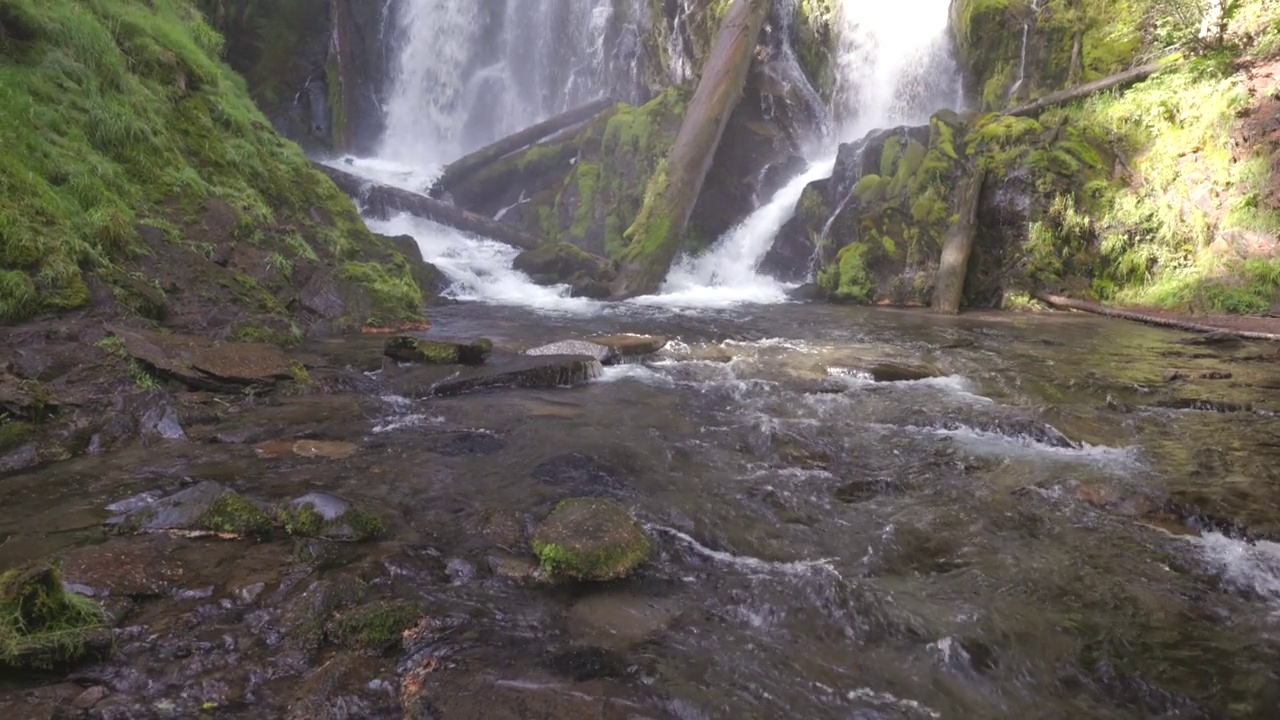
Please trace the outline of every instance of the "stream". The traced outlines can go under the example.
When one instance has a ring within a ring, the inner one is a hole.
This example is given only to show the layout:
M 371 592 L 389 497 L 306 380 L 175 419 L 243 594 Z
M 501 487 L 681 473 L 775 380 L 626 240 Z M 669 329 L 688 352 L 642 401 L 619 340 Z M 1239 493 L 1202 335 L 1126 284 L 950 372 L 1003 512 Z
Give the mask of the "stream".
M 432 336 L 489 336 L 503 349 L 600 332 L 660 333 L 671 339 L 662 352 L 573 389 L 496 391 L 419 402 L 388 395 L 376 370 L 357 392 L 281 399 L 210 428 L 188 427 L 193 442 L 166 442 L 108 457 L 68 461 L 0 484 L 2 566 L 100 541 L 107 503 L 208 478 L 269 501 L 319 489 L 365 503 L 388 521 L 388 539 L 305 565 L 286 544 L 169 539 L 165 556 L 186 568 L 169 593 L 144 605 L 125 630 L 118 659 L 86 674 L 158 707 L 182 708 L 193 693 L 218 696 L 226 717 L 276 717 L 299 703 L 289 653 L 273 642 L 265 617 L 310 583 L 355 572 L 380 592 L 424 603 L 430 618 L 463 629 L 432 645 L 431 713 L 412 717 L 983 718 L 1271 717 L 1280 699 L 1280 444 L 1280 372 L 1269 346 L 1189 344 L 1177 333 L 1092 317 L 977 313 L 947 319 L 920 312 L 789 303 L 681 312 L 636 305 L 589 314 L 467 303 L 436 309 Z M 655 556 L 636 577 L 608 586 L 543 587 L 510 570 L 528 557 L 499 528 L 539 519 L 561 498 L 585 494 L 611 497 L 633 510 L 655 541 Z M 324 697 L 362 711 L 323 717 L 399 717 L 370 700 L 414 659 L 382 656 L 352 660 Z M 359 451 L 342 459 L 262 458 L 248 444 L 280 435 L 353 442 Z M 354 338 L 305 348 L 332 358 L 377 357 L 378 339 Z M 1252 411 L 1188 409 L 1196 399 L 1251 405 Z M 266 590 L 251 603 L 236 602 L 244 587 L 261 582 Z M 17 696 L 0 688 L 0 711 Z M 1192 379 L 1165 381 L 1172 370 Z

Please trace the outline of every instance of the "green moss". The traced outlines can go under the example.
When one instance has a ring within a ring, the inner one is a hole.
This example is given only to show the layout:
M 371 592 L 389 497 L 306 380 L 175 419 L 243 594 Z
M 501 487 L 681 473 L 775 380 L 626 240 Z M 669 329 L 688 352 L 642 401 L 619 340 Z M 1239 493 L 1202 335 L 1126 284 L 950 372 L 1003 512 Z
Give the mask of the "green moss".
M 870 301 L 874 285 L 874 281 L 865 264 L 864 260 L 867 250 L 867 245 L 855 242 L 842 248 L 837 256 L 835 264 L 831 266 L 820 275 L 819 286 L 831 297 L 839 300 Z
M 102 648 L 109 640 L 106 617 L 101 608 L 87 598 L 69 593 L 64 589 L 62 574 L 56 567 L 40 563 L 10 570 L 0 575 L 0 667 L 46 669 L 80 659 Z
M 862 177 L 854 186 L 853 193 L 855 197 L 867 204 L 876 202 L 884 198 L 889 184 L 889 180 L 879 175 L 870 174 Z
M 27 422 L 12 420 L 0 415 L 0 453 L 4 453 L 34 441 L 38 434 L 35 426 Z
M 286 533 L 292 536 L 310 538 L 319 537 L 326 527 L 326 520 L 310 503 L 300 506 L 287 505 L 276 510 L 276 519 Z
M 379 654 L 400 643 L 403 632 L 415 624 L 424 615 L 424 609 L 420 604 L 404 601 L 377 601 L 342 612 L 329 623 L 328 635 L 332 641 L 338 644 L 372 653 Z
M 341 266 L 338 275 L 340 279 L 357 284 L 365 291 L 368 302 L 359 316 L 350 318 L 352 324 L 369 326 L 392 325 L 398 322 L 420 318 L 424 300 L 423 292 L 415 280 L 411 269 L 403 256 L 397 256 L 387 262 L 348 262 Z
M 229 492 L 224 494 L 213 503 L 197 523 L 200 528 L 208 531 L 245 536 L 262 536 L 268 534 L 272 528 L 271 518 L 252 502 L 234 493 Z
M 613 502 L 596 498 L 572 498 L 560 502 L 534 534 L 532 547 L 544 570 L 552 575 L 579 580 L 606 581 L 624 578 L 648 558 L 651 548 L 650 540 L 640 525 L 622 508 Z

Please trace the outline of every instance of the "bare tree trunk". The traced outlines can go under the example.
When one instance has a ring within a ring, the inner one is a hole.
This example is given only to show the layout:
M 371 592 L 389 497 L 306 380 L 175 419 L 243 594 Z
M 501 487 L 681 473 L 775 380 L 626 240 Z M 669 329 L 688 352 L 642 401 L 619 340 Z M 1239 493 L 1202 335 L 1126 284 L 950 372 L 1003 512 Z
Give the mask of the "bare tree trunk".
M 977 229 L 977 212 L 986 170 L 979 169 L 966 179 L 957 196 L 957 220 L 948 231 L 944 241 L 936 281 L 933 308 L 937 313 L 958 314 L 961 303 L 968 265 Z
M 728 120 L 741 97 L 761 31 L 771 5 L 771 0 L 734 0 L 721 24 L 714 46 L 702 70 L 699 81 L 672 149 L 650 179 L 641 211 L 626 233 L 629 242 L 612 292 L 617 299 L 652 292 L 658 288 L 680 248 L 686 227 Z
M 534 125 L 497 141 L 449 164 L 432 190 L 432 195 L 438 197 L 498 160 L 573 125 L 586 121 L 616 104 L 611 98 L 601 97 L 591 102 Z
M 1146 79 L 1164 67 L 1162 63 L 1152 63 L 1127 70 L 1092 82 L 1074 86 L 1045 96 L 1034 102 L 1009 110 L 1005 114 L 1012 116 L 1034 116 L 1046 109 L 1078 100 L 1106 90 L 1123 88 Z
M 540 244 L 538 239 L 511 226 L 422 195 L 394 187 L 373 183 L 359 176 L 316 162 L 316 167 L 333 180 L 338 187 L 364 205 L 367 212 L 377 217 L 387 218 L 392 212 L 406 212 L 460 230 L 500 242 L 524 250 L 536 249 Z

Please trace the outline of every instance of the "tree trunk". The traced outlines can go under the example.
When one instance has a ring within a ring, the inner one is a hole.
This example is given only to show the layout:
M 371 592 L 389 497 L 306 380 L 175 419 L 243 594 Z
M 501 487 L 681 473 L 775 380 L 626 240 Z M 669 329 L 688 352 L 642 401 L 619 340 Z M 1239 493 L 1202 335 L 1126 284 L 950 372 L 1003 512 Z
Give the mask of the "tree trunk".
M 1074 34 L 1072 50 L 1068 72 L 1067 84 L 1074 84 L 1078 82 L 1082 66 L 1082 60 L 1084 32 L 1080 30 Z
M 680 248 L 688 221 L 728 121 L 741 96 L 763 25 L 771 7 L 771 0 L 734 0 L 721 24 L 714 46 L 704 66 L 673 147 L 649 180 L 642 210 L 625 234 L 629 241 L 613 291 L 615 298 L 624 298 L 656 291 Z
M 446 167 L 432 190 L 432 196 L 438 197 L 498 160 L 508 155 L 569 127 L 587 121 L 616 104 L 611 98 L 601 97 L 591 102 L 510 135 L 453 162 Z
M 1280 334 L 1261 332 L 1235 330 L 1229 327 L 1223 327 L 1180 319 L 1146 314 L 1138 312 L 1109 307 L 1095 303 L 1037 291 L 1033 297 L 1051 306 L 1159 326 L 1203 333 L 1214 333 L 1248 339 L 1272 341 L 1280 341 Z
M 968 265 L 977 229 L 977 212 L 986 170 L 979 169 L 966 179 L 957 196 L 957 219 L 954 225 L 949 229 L 944 241 L 936 282 L 933 308 L 938 313 L 957 314 L 960 308 Z
M 580 147 L 575 137 L 571 136 L 561 141 L 535 144 L 530 146 L 479 169 L 468 177 L 449 186 L 448 190 L 457 206 L 473 209 L 477 206 L 493 200 L 514 187 L 534 186 L 539 179 L 560 169 L 567 171 L 573 167 L 569 164 L 579 153 Z
M 1032 103 L 1009 110 L 1006 114 L 1012 116 L 1034 116 L 1046 109 L 1078 100 L 1106 90 L 1121 89 L 1146 79 L 1164 67 L 1163 63 L 1153 63 L 1134 68 L 1088 83 L 1075 86 L 1047 95 Z
M 389 186 L 373 183 L 359 176 L 316 162 L 315 166 L 333 180 L 340 188 L 362 204 L 367 212 L 375 217 L 386 218 L 395 212 L 406 212 L 466 232 L 474 234 L 524 250 L 536 249 L 541 244 L 537 238 L 510 226 L 481 215 L 475 214 L 420 194 Z

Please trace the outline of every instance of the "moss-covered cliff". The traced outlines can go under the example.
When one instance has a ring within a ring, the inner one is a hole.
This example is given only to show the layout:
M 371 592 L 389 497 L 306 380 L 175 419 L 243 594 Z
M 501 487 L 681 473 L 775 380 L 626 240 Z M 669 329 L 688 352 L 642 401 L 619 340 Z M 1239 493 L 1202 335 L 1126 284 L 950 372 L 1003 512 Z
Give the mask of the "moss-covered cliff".
M 244 81 L 219 60 L 224 42 L 188 0 L 0 0 L 0 321 L 13 322 L 40 313 L 92 306 L 246 335 L 390 322 L 417 316 L 423 299 L 406 258 L 367 230 L 348 199 L 312 167 L 298 147 L 276 134 L 251 100 Z

